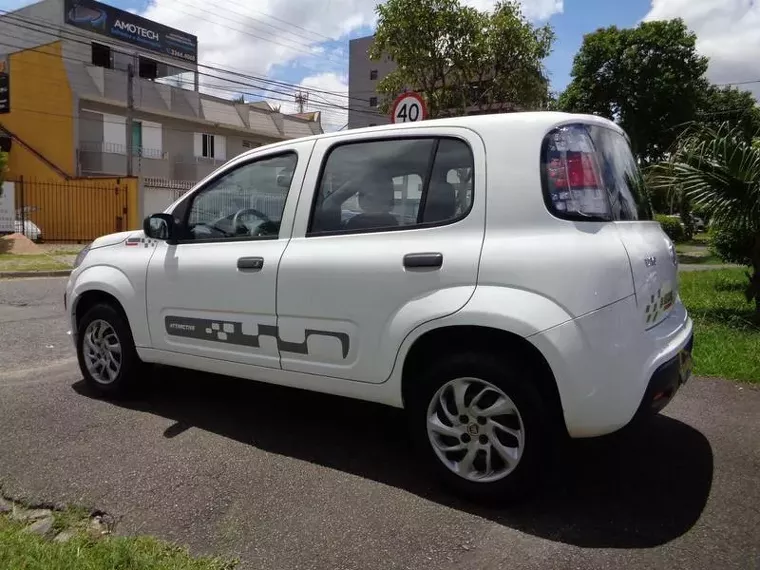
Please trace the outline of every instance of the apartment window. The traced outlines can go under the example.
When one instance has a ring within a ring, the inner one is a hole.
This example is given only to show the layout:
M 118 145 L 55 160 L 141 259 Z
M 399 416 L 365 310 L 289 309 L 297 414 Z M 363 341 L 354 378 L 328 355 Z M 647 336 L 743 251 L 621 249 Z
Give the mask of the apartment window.
M 377 80 L 378 78 L 378 70 L 375 69 L 370 71 L 370 80 Z
M 377 107 L 378 103 L 378 98 L 376 97 L 370 97 L 369 100 L 369 106 L 372 107 Z
M 218 134 L 194 133 L 194 156 L 198 158 L 206 158 L 224 162 L 226 159 L 226 137 Z
M 139 77 L 151 80 L 155 80 L 158 76 L 158 62 L 141 56 L 139 56 L 138 71 Z
M 93 42 L 91 45 L 92 49 L 92 56 L 91 61 L 93 65 L 106 68 L 113 68 L 113 63 L 112 59 L 111 48 L 107 46 Z
M 202 134 L 202 157 L 213 158 L 215 157 L 214 148 L 214 135 L 206 134 Z

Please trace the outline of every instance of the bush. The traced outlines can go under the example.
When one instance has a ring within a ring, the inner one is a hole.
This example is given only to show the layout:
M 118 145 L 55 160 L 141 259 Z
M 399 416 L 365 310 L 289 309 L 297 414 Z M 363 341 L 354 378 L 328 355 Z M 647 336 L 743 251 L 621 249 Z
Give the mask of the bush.
M 656 221 L 660 223 L 665 232 L 672 241 L 677 243 L 683 241 L 685 237 L 685 233 L 684 226 L 678 218 L 671 217 L 663 215 L 656 215 L 655 217 Z
M 754 242 L 754 234 L 750 231 L 742 231 L 734 229 L 727 229 L 716 226 L 710 228 L 709 236 L 710 248 L 714 254 L 721 258 L 725 263 L 735 263 L 750 266 L 751 261 L 749 256 Z

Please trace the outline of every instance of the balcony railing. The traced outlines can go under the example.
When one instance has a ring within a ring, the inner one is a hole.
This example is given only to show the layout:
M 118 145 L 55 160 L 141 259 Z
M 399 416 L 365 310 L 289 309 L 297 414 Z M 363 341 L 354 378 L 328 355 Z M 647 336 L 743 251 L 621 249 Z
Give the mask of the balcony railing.
M 184 155 L 176 155 L 174 161 L 178 164 L 201 164 L 215 166 L 219 166 L 225 163 L 226 160 L 216 158 L 208 157 L 204 157 Z
M 104 153 L 126 155 L 127 151 L 126 145 L 116 143 L 104 142 L 80 142 L 80 150 L 83 152 L 89 152 Z M 143 147 L 133 147 L 132 152 L 133 156 L 150 159 L 161 160 L 168 160 L 168 152 L 160 150 Z

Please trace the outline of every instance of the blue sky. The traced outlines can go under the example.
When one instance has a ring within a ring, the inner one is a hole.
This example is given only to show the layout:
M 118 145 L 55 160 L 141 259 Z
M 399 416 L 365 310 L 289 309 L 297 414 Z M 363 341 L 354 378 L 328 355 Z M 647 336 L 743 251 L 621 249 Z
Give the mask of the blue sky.
M 561 92 L 570 80 L 570 73 L 574 56 L 582 44 L 583 35 L 599 28 L 615 25 L 619 27 L 633 27 L 648 13 L 651 3 L 647 0 L 566 0 L 563 13 L 552 16 L 548 21 L 554 28 L 557 36 L 553 54 L 545 62 L 551 75 L 552 89 Z

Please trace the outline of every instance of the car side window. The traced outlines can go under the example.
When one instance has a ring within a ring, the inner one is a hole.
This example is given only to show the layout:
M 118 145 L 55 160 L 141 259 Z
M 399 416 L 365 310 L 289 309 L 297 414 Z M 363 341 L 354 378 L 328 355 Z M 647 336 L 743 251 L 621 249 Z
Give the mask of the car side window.
M 207 186 L 194 195 L 188 209 L 184 241 L 244 239 L 277 239 L 287 197 L 297 162 L 297 154 L 290 152 L 280 155 L 264 158 L 243 164 L 213 181 Z
M 593 126 L 589 128 L 598 155 L 603 180 L 608 192 L 613 219 L 628 221 L 651 218 L 648 211 L 648 201 L 645 195 L 646 191 L 643 187 L 643 179 L 632 153 L 624 137 L 611 129 Z
M 449 223 L 466 215 L 472 202 L 473 156 L 469 146 L 461 140 L 450 138 L 428 138 L 379 140 L 339 144 L 327 153 L 314 203 L 308 235 L 385 231 Z

